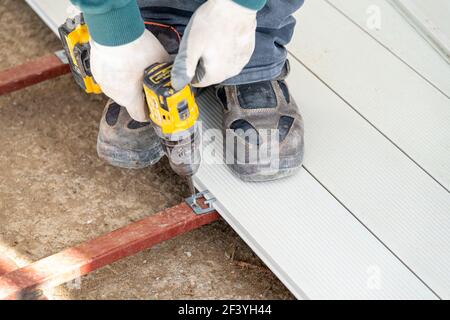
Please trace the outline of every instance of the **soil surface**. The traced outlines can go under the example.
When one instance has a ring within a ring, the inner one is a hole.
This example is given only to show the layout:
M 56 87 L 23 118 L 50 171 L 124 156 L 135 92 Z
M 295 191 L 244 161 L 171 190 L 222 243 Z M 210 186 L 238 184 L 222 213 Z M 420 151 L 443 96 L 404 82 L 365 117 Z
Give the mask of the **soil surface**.
M 189 191 L 184 182 L 170 170 L 167 161 L 163 161 L 151 168 L 135 171 L 112 167 L 99 160 L 96 153 L 96 141 L 98 124 L 105 101 L 104 97 L 84 95 L 68 75 L 7 95 L 0 98 L 1 149 L 0 154 L 0 254 L 6 254 L 21 266 L 121 227 L 181 202 Z M 220 221 L 161 244 L 48 292 L 50 298 L 61 299 L 204 299 L 208 298 L 231 299 L 293 299 L 289 292 L 224 221 Z M 60 42 L 22 0 L 2 0 L 0 7 L 0 69 L 4 69 L 60 49 Z

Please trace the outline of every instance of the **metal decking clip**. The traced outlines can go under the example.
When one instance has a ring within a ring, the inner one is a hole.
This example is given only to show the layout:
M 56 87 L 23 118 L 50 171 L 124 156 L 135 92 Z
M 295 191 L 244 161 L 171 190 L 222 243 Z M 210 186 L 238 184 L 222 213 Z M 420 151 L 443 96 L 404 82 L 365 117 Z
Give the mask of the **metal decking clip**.
M 205 190 L 205 191 L 197 193 L 195 195 L 185 199 L 185 201 L 197 215 L 201 215 L 209 213 L 215 211 L 213 204 L 216 200 L 208 190 Z M 205 207 L 205 208 L 200 205 L 198 200 L 202 198 L 206 199 L 203 203 L 208 207 Z

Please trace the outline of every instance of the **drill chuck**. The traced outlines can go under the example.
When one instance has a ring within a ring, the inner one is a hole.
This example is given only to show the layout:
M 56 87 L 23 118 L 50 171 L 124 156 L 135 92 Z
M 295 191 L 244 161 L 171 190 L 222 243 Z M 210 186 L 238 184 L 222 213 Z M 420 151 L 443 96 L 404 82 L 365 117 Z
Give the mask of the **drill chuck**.
M 192 176 L 196 174 L 199 168 L 201 160 L 200 147 L 200 142 L 199 133 L 195 125 L 194 130 L 190 130 L 187 135 L 171 135 L 170 137 L 165 135 L 160 135 L 161 143 L 170 163 L 171 168 L 180 176 Z

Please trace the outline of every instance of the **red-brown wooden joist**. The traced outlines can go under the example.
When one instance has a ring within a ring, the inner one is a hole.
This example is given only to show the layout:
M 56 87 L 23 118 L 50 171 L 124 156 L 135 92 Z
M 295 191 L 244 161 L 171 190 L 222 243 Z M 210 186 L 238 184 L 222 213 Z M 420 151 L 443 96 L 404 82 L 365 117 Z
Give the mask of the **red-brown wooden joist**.
M 5 255 L 4 254 L 0 254 L 0 276 L 11 272 L 15 270 L 19 269 L 18 265 L 11 259 Z M 34 292 L 30 292 L 30 295 L 23 297 L 29 300 L 48 300 L 48 299 L 42 291 L 36 291 Z
M 0 253 L 0 276 L 7 273 L 14 271 L 14 270 L 18 269 L 18 267 L 15 262 L 6 256 Z
M 1 71 L 0 72 L 0 96 L 26 87 L 46 80 L 51 79 L 70 72 L 70 68 L 68 64 L 63 63 L 55 54 L 50 54 L 20 65 Z
M 203 215 L 195 215 L 187 204 L 183 203 L 169 209 L 82 244 L 78 246 L 70 248 L 21 268 L 0 276 L 0 299 L 18 299 L 29 296 L 30 291 L 42 288 L 54 287 L 77 278 L 104 266 L 153 246 L 164 241 L 217 220 L 220 216 L 215 212 Z
M 195 215 L 190 207 L 186 203 L 176 206 L 75 247 L 70 248 L 21 268 L 17 267 L 12 260 L 0 256 L 0 300 L 7 299 L 42 299 L 42 288 L 54 287 L 77 278 L 104 266 L 187 232 L 219 219 L 219 214 L 215 212 L 203 215 Z M 56 55 L 52 54 L 0 72 L 0 96 L 26 87 L 70 72 L 69 66 L 61 61 Z

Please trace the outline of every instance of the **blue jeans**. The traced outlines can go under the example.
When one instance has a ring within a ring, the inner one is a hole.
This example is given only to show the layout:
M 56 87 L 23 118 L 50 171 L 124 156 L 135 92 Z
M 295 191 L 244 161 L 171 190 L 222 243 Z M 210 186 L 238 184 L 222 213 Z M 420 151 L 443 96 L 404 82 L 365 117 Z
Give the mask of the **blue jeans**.
M 293 35 L 296 22 L 292 14 L 303 5 L 304 0 L 268 0 L 266 6 L 259 12 L 257 17 L 258 25 L 256 35 L 256 47 L 250 61 L 239 75 L 225 81 L 223 84 L 229 85 L 244 84 L 274 79 L 280 74 L 285 64 L 287 57 L 287 51 L 285 47 L 290 41 Z M 138 0 L 142 16 L 146 22 L 154 23 L 146 27 L 156 35 L 170 53 L 175 53 L 178 48 L 178 36 L 174 30 L 165 26 L 172 26 L 181 36 L 193 13 L 205 0 Z

